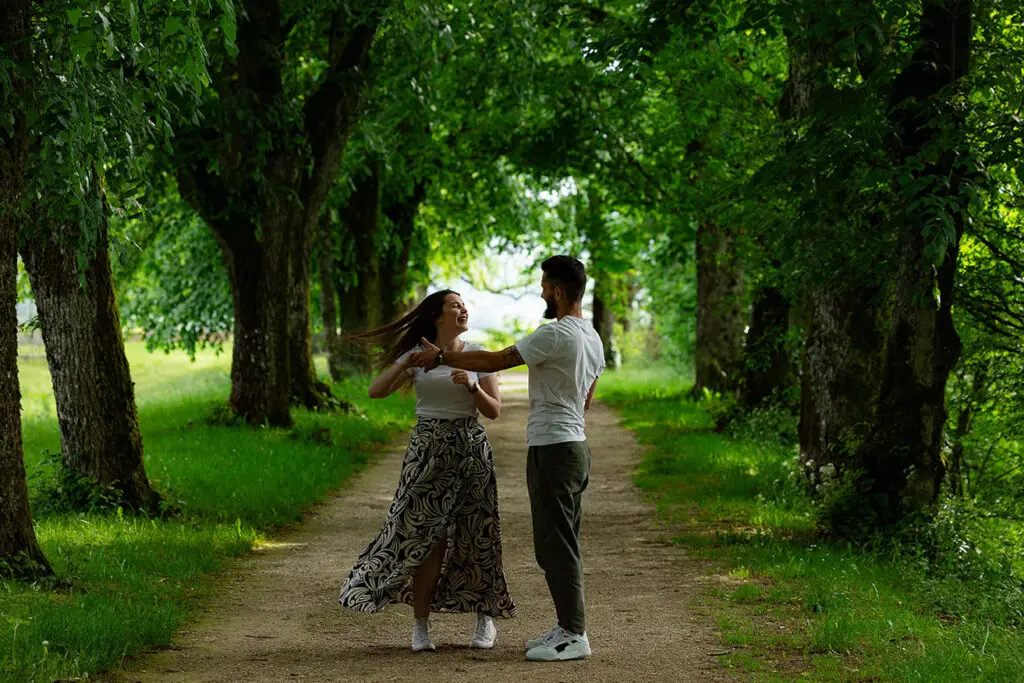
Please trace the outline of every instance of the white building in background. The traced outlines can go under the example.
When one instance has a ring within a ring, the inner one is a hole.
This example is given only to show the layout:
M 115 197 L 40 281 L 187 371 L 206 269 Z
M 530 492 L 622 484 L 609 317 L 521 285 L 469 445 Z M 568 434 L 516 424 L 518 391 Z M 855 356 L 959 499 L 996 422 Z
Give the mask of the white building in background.
M 17 304 L 16 306 L 17 324 L 21 325 L 27 322 L 37 315 L 35 302 L 31 300 L 27 300 Z
M 37 316 L 37 309 L 34 301 L 30 299 L 16 304 L 16 310 L 17 324 L 20 326 L 30 321 Z M 42 343 L 41 334 L 37 329 L 30 332 L 22 332 L 19 328 L 19 342 L 24 343 Z

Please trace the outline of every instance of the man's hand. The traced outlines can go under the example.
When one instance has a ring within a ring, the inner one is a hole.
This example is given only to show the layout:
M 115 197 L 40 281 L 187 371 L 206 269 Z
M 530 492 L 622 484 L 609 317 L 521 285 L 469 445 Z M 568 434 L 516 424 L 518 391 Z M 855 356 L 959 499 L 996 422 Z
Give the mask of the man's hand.
M 472 389 L 472 383 L 468 373 L 463 370 L 453 370 L 451 377 L 453 383 L 463 385 L 468 389 Z
M 412 367 L 419 367 L 427 371 L 437 367 L 439 363 L 437 358 L 441 349 L 424 338 L 421 338 L 421 343 L 425 349 L 421 351 L 413 352 L 409 357 L 409 365 Z

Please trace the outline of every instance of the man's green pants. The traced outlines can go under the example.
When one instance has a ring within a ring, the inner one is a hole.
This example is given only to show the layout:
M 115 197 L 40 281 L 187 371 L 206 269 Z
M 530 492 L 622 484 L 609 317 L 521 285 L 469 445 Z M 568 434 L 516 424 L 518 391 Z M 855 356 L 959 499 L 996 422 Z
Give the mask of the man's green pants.
M 529 447 L 527 463 L 527 480 L 531 506 L 533 533 L 536 559 L 544 573 L 555 607 L 559 626 L 572 633 L 583 634 L 585 630 L 584 587 L 579 539 L 582 511 L 582 495 L 588 484 L 591 459 L 589 444 L 584 441 Z

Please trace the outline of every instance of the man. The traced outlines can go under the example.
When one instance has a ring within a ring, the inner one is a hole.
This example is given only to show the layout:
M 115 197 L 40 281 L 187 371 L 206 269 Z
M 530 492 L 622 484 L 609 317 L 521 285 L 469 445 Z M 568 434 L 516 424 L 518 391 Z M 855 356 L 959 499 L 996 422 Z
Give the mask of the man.
M 583 265 L 573 257 L 561 255 L 548 258 L 542 265 L 542 297 L 547 305 L 544 318 L 557 319 L 514 345 L 500 351 L 444 352 L 423 339 L 426 350 L 416 353 L 411 364 L 428 369 L 441 365 L 479 372 L 494 372 L 526 364 L 529 370 L 530 413 L 527 430 L 528 444 L 527 477 L 531 508 L 536 559 L 545 575 L 557 614 L 557 624 L 551 630 L 526 644 L 526 659 L 537 661 L 563 661 L 584 658 L 592 654 L 586 634 L 582 567 L 579 540 L 582 495 L 588 484 L 591 455 L 584 431 L 584 413 L 589 409 L 598 378 L 604 368 L 603 344 L 593 327 L 582 319 L 582 300 L 587 278 Z

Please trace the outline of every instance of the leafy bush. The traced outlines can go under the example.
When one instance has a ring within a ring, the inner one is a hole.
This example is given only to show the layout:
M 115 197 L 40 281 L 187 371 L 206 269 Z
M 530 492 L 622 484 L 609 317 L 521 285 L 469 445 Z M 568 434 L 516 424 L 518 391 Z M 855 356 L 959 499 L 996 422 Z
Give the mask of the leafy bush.
M 39 465 L 28 473 L 29 486 L 33 493 L 33 512 L 37 517 L 72 512 L 100 513 L 115 510 L 122 505 L 121 493 L 115 489 L 101 486 L 92 478 L 65 467 L 60 453 L 45 451 Z

